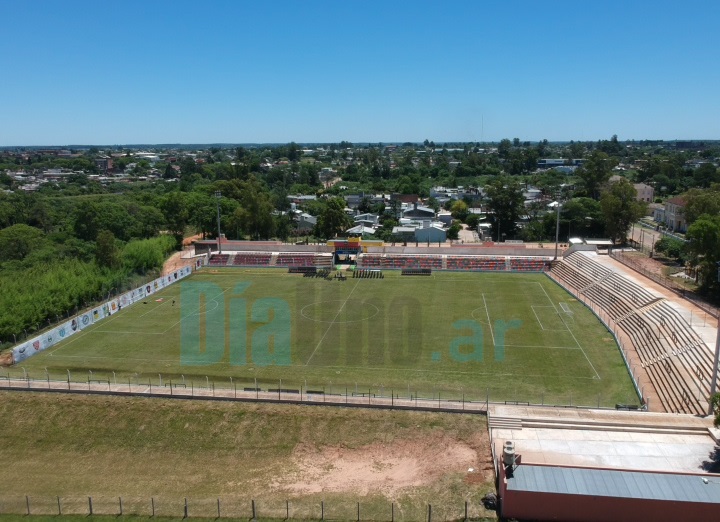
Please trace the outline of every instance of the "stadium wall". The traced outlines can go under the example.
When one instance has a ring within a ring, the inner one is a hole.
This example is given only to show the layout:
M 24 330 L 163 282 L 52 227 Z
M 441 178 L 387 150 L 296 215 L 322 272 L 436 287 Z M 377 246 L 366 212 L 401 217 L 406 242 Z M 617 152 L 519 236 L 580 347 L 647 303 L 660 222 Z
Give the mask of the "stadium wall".
M 65 339 L 104 319 L 113 315 L 122 309 L 146 298 L 158 291 L 192 274 L 193 266 L 187 266 L 151 281 L 133 290 L 112 299 L 90 310 L 85 311 L 69 320 L 35 337 L 13 347 L 11 351 L 14 365 L 41 351 L 45 350 Z M 201 267 L 201 260 L 197 260 L 194 269 Z

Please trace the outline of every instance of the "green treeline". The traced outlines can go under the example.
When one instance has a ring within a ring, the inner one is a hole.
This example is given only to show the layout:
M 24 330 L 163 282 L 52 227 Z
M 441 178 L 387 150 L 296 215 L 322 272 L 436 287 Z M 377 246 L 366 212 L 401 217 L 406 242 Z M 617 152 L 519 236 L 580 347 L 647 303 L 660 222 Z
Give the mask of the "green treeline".
M 702 290 L 720 297 L 717 272 L 720 220 L 720 148 L 717 142 L 691 144 L 695 150 L 682 150 L 677 143 L 620 141 L 614 135 L 609 141 L 552 143 L 504 139 L 496 143 L 454 143 L 354 144 L 347 142 L 300 147 L 297 143 L 275 146 L 152 149 L 153 162 L 135 150 L 116 147 L 71 151 L 71 158 L 60 158 L 49 150 L 0 149 L 0 347 L 94 301 L 156 275 L 166 257 L 189 233 L 215 239 L 219 227 L 228 239 L 324 240 L 342 235 L 354 224 L 346 208 L 351 205 L 359 213 L 377 213 L 379 225 L 368 238 L 395 242 L 394 227 L 399 224 L 400 202 L 390 194 L 414 194 L 437 213 L 444 208 L 453 216 L 447 237 L 454 239 L 463 225 L 474 229 L 483 222 L 494 240 L 554 241 L 557 222 L 561 242 L 573 236 L 608 237 L 622 244 L 632 223 L 646 213 L 646 203 L 636 202 L 635 182 L 652 185 L 656 204 L 681 194 L 686 200 L 687 242 L 659 246 L 700 269 Z M 464 188 L 462 199 L 431 197 L 432 187 Z M 565 168 L 538 170 L 538 159 L 558 158 Z M 563 201 L 559 212 L 547 206 L 550 200 Z M 540 195 L 530 202 L 525 195 L 530 188 Z M 566 167 L 582 162 L 574 171 Z

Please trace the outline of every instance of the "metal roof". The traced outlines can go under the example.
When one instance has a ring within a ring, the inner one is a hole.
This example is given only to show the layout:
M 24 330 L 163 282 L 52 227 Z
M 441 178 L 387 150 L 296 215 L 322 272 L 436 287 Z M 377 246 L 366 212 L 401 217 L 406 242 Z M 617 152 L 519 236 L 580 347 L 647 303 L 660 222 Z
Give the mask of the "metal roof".
M 720 504 L 720 475 L 695 475 L 601 469 L 561 467 L 520 464 L 513 472 L 513 476 L 507 478 L 507 490 L 519 491 L 641 499 L 686 502 L 695 502 Z

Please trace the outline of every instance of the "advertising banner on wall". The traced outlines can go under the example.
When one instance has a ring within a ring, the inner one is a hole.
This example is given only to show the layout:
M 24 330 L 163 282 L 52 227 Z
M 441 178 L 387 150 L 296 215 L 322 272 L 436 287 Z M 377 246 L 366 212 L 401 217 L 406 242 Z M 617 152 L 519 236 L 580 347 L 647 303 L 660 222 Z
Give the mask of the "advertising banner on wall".
M 21 362 L 31 356 L 54 345 L 97 322 L 118 312 L 127 306 L 143 300 L 152 294 L 190 275 L 193 270 L 193 266 L 186 266 L 135 289 L 75 317 L 40 335 L 15 346 L 12 350 L 13 359 L 15 363 Z M 194 267 L 199 268 L 203 264 L 199 258 Z
M 86 328 L 92 325 L 93 324 L 92 313 L 91 311 L 82 314 L 78 317 L 78 321 L 79 327 L 81 330 Z

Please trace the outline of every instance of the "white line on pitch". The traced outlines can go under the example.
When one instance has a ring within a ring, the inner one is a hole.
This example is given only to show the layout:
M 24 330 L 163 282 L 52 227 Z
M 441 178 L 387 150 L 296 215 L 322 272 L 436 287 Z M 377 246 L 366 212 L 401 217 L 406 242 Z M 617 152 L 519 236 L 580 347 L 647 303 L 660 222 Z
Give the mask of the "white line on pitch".
M 305 364 L 306 367 L 311 360 L 322 343 L 327 334 L 335 323 L 335 321 L 338 317 L 359 283 L 359 279 L 358 281 L 351 291 L 346 299 L 341 306 L 333 320 L 315 348 Z
M 488 307 L 486 302 L 484 292 L 482 295 L 483 302 L 486 310 L 486 313 L 488 321 L 488 326 L 490 330 L 493 341 L 493 347 L 495 347 L 496 346 L 493 329 L 492 328 L 492 324 L 490 319 Z

